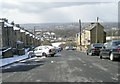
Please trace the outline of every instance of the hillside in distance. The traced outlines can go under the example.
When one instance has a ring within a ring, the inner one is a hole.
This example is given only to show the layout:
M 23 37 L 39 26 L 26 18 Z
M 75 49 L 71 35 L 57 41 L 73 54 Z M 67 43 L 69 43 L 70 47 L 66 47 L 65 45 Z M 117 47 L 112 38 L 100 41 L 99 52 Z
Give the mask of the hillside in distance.
M 41 31 L 39 30 L 44 31 L 51 31 L 57 34 L 58 36 L 63 37 L 71 37 L 69 36 L 74 37 L 75 37 L 76 33 L 78 33 L 80 29 L 79 24 L 80 23 L 75 22 L 73 23 L 45 23 L 31 24 L 20 24 L 21 27 L 23 27 L 28 30 L 32 32 L 33 32 L 35 27 L 35 31 L 36 30 Z M 119 23 L 112 22 L 108 22 L 110 23 L 101 23 L 104 27 L 105 31 L 108 31 L 114 27 L 117 28 L 118 24 Z M 83 29 L 89 25 L 91 24 L 88 22 L 87 23 L 83 23 L 81 24 L 82 28 Z
M 27 24 L 20 24 L 21 27 L 23 27 L 28 30 L 31 30 L 35 28 L 37 30 L 48 30 L 61 29 L 79 29 L 79 23 L 75 22 L 73 23 L 39 23 L 33 24 L 35 23 Z M 112 22 L 108 22 L 110 23 L 107 22 L 105 23 L 100 23 L 104 26 L 105 30 L 108 29 L 115 27 L 117 27 L 118 23 Z M 85 22 L 87 23 L 83 23 L 81 24 L 82 28 L 84 28 L 90 24 L 90 22 Z

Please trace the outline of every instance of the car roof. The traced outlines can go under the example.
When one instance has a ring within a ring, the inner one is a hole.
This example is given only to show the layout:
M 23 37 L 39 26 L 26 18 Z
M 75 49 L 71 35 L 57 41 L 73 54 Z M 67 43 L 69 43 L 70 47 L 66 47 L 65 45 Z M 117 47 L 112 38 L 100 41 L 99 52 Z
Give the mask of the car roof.
M 115 42 L 120 41 L 120 40 L 112 40 L 112 42 Z
M 93 43 L 90 45 L 99 45 L 97 44 L 104 45 L 101 43 Z
M 94 44 L 103 44 L 101 43 L 91 43 Z
M 36 47 L 36 48 L 45 47 L 52 47 L 54 46 L 47 45 L 44 45 L 40 46 Z

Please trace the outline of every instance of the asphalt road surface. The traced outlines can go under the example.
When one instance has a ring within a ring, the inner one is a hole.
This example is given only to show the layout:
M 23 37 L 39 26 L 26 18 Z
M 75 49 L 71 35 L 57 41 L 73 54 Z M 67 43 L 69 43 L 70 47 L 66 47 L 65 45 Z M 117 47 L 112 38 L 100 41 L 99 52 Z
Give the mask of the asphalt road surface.
M 33 58 L 22 61 L 19 62 L 6 67 L 3 67 L 2 70 L 2 81 L 5 82 L 118 82 L 118 75 L 119 77 L 118 71 L 118 67 L 119 61 L 111 61 L 107 59 L 102 59 L 104 60 L 99 59 L 98 56 L 87 56 L 84 52 L 70 51 L 65 50 L 61 52 L 60 52 L 53 57 L 46 57 L 48 58 L 42 57 L 33 57 Z

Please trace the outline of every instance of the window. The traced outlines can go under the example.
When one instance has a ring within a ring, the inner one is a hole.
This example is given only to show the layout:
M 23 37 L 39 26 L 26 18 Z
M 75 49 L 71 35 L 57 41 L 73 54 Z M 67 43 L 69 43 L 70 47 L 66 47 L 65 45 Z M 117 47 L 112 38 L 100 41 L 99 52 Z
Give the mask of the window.
M 104 43 L 104 47 L 107 48 L 108 43 Z
M 42 48 L 39 48 L 39 50 L 42 50 Z
M 102 44 L 94 44 L 93 47 L 102 47 L 104 45 Z
M 36 51 L 39 49 L 37 48 L 33 49 Z
M 113 42 L 112 45 L 112 46 L 116 46 L 120 45 L 120 41 L 115 41 L 117 42 Z
M 107 49 L 111 48 L 111 42 L 108 42 L 106 46 Z

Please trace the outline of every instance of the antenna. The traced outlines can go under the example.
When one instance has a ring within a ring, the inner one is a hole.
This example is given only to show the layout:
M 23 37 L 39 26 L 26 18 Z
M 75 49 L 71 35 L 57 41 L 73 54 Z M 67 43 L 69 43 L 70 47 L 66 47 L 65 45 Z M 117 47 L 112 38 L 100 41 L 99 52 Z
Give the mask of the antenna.
M 96 43 L 98 42 L 98 38 L 97 40 L 98 34 L 97 36 L 98 32 L 98 23 L 99 17 L 97 17 L 97 21 L 96 25 L 97 23 L 96 28 Z

